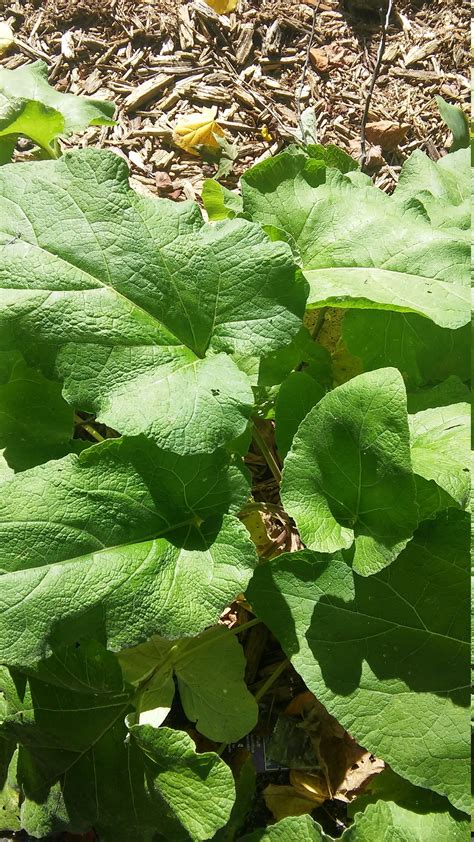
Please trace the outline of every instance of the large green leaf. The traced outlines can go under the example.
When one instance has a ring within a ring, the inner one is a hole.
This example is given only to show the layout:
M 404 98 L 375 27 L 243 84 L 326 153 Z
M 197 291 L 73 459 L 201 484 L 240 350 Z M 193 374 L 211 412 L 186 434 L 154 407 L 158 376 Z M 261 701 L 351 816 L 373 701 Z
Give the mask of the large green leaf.
M 4 347 L 18 347 L 37 365 L 63 380 L 66 399 L 77 407 L 95 412 L 104 423 L 127 434 L 145 433 L 166 448 L 180 453 L 211 451 L 244 431 L 253 400 L 250 382 L 233 361 L 230 354 L 261 356 L 288 344 L 300 327 L 306 296 L 305 284 L 295 281 L 294 265 L 287 245 L 270 242 L 259 226 L 239 218 L 206 226 L 197 205 L 141 197 L 128 187 L 126 164 L 115 154 L 91 149 L 67 154 L 58 161 L 16 165 L 0 169 L 0 236 L 2 259 L 0 272 L 2 336 Z
M 415 485 L 410 459 L 408 422 L 405 388 L 400 374 L 394 369 L 384 369 L 356 377 L 325 395 L 300 424 L 284 466 L 281 495 L 286 510 L 295 520 L 303 541 L 308 548 L 328 553 L 355 545 L 353 568 L 365 576 L 375 572 L 394 560 L 411 537 L 417 524 L 415 500 Z
M 409 417 L 412 463 L 414 472 L 429 481 L 433 481 L 442 489 L 449 494 L 456 504 L 463 508 L 468 505 L 470 490 L 470 407 L 466 402 L 452 405 L 427 409 Z
M 421 206 L 404 207 L 376 188 L 355 185 L 346 177 L 333 169 L 327 168 L 325 181 L 321 184 L 321 171 L 314 172 L 311 159 L 303 154 L 289 154 L 285 152 L 275 158 L 261 163 L 246 173 L 242 180 L 244 211 L 254 219 L 281 232 L 298 254 L 304 271 L 334 268 L 344 269 L 357 267 L 371 270 L 383 280 L 385 271 L 398 273 L 403 285 L 405 275 L 418 277 L 421 282 L 435 279 L 458 284 L 465 281 L 469 263 L 469 246 L 466 234 L 440 231 L 433 228 Z M 456 159 L 464 178 L 468 178 L 468 162 L 464 159 Z M 316 283 L 310 292 L 309 301 L 320 301 Z M 416 289 L 412 289 L 412 299 L 416 296 Z
M 61 458 L 75 448 L 80 449 L 81 445 L 87 446 L 87 442 L 73 441 L 73 410 L 62 398 L 60 384 L 48 380 L 39 372 L 28 366 L 18 352 L 0 352 L 0 446 L 5 448 L 5 457 L 9 465 L 15 470 L 23 470 L 52 459 Z
M 205 840 L 228 820 L 234 799 L 234 785 L 230 769 L 213 753 L 196 754 L 193 742 L 187 734 L 166 728 L 155 729 L 150 726 L 126 726 L 126 714 L 132 710 L 132 689 L 123 685 L 120 669 L 114 656 L 92 643 L 77 644 L 72 658 L 64 654 L 52 657 L 52 671 L 56 676 L 62 671 L 64 682 L 79 683 L 88 673 L 89 666 L 103 674 L 101 692 L 91 692 L 89 686 L 78 692 L 34 678 L 29 680 L 29 690 L 21 691 L 3 722 L 1 730 L 19 741 L 18 781 L 25 799 L 21 808 L 21 826 L 36 837 L 66 830 L 81 833 L 93 826 L 103 840 L 152 840 L 160 827 L 169 838 L 180 840 Z M 46 661 L 43 674 L 48 675 L 49 666 Z
M 139 707 L 140 711 L 149 711 L 155 707 L 170 706 L 174 694 L 173 675 L 175 675 L 183 709 L 188 719 L 196 723 L 197 730 L 216 742 L 235 742 L 255 728 L 258 717 L 258 706 L 244 683 L 244 676 L 246 661 L 241 647 L 234 634 L 225 627 L 217 626 L 196 637 L 177 640 L 165 640 L 155 636 L 145 643 L 120 653 L 119 658 L 126 681 L 135 684 L 146 681 L 146 688 L 141 695 Z
M 469 811 L 469 755 L 468 734 L 469 676 L 468 613 L 469 519 L 466 513 L 451 508 L 434 520 L 422 525 L 403 553 L 386 570 L 367 578 L 357 576 L 340 557 L 327 558 L 307 551 L 283 556 L 257 568 L 246 594 L 258 616 L 268 625 L 310 690 L 357 740 L 415 785 L 427 787 L 448 797 L 457 808 Z
M 251 169 L 241 180 L 245 213 L 291 244 L 310 286 L 308 306 L 334 305 L 357 309 L 344 321 L 344 338 L 350 352 L 361 359 L 366 370 L 394 364 L 400 369 L 412 387 L 439 381 L 454 373 L 465 379 L 470 337 L 470 328 L 459 330 L 470 318 L 467 294 L 470 253 L 465 193 L 469 178 L 468 161 L 464 150 L 432 168 L 427 156 L 410 158 L 404 166 L 397 198 L 388 196 L 373 187 L 353 182 L 329 167 L 324 175 L 304 153 L 284 153 Z
M 58 152 L 55 142 L 58 138 L 86 128 L 91 125 L 112 125 L 115 106 L 110 102 L 58 92 L 47 83 L 48 68 L 44 62 L 39 61 L 11 70 L 0 68 L 0 153 L 1 163 L 6 163 L 13 151 L 14 144 L 18 136 L 25 136 L 38 145 L 47 155 L 56 157 Z
M 196 531 L 189 548 L 178 548 L 164 539 L 124 545 L 37 567 L 6 574 L 1 578 L 0 660 L 11 665 L 33 666 L 37 659 L 47 653 L 51 644 L 71 640 L 86 633 L 100 639 L 107 639 L 110 648 L 117 650 L 136 644 L 155 633 L 167 637 L 198 633 L 216 621 L 224 608 L 246 587 L 256 560 L 255 549 L 244 526 L 236 518 L 225 516 L 221 525 L 211 521 Z
M 2 527 L 1 567 L 6 571 L 0 582 L 3 630 L 0 636 L 0 660 L 17 665 L 31 665 L 48 650 L 50 643 L 86 633 L 107 638 L 114 649 L 137 644 L 154 633 L 172 637 L 197 633 L 216 621 L 221 611 L 247 584 L 255 559 L 255 550 L 244 527 L 233 517 L 222 513 L 238 511 L 248 495 L 248 484 L 240 469 L 229 464 L 230 456 L 223 452 L 186 458 L 163 452 L 144 439 L 105 442 L 73 456 L 22 473 L 3 484 L 0 520 Z
M 143 437 L 132 439 L 110 440 L 91 447 L 78 456 L 71 455 L 20 474 L 3 486 L 0 502 L 0 569 L 7 572 L 46 565 L 110 547 L 119 547 L 164 535 L 179 544 L 189 539 L 193 529 L 227 512 L 237 513 L 250 495 L 247 476 L 226 451 L 183 457 L 159 449 Z

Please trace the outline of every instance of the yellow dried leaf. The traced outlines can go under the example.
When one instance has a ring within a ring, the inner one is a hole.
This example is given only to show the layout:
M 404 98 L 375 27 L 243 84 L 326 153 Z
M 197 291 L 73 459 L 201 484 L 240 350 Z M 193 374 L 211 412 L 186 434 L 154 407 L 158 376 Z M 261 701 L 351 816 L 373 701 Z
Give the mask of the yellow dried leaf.
M 13 32 L 9 24 L 5 21 L 0 21 L 0 56 L 4 55 L 8 50 L 14 43 L 15 41 Z
M 269 784 L 263 792 L 265 803 L 277 822 L 289 816 L 297 816 L 311 813 L 315 808 L 316 804 L 312 798 L 307 798 L 290 785 L 283 785 Z
M 202 145 L 216 149 L 220 146 L 214 135 L 224 137 L 224 132 L 216 120 L 217 109 L 213 107 L 211 108 L 203 108 L 202 112 L 187 115 L 181 118 L 176 125 L 173 132 L 173 141 L 181 148 L 193 155 L 199 155 L 195 148 Z
M 291 769 L 290 774 L 290 783 L 294 788 L 298 792 L 305 798 L 314 802 L 319 805 L 331 797 L 324 776 L 316 773 L 315 774 L 300 770 Z
M 267 126 L 265 125 L 264 125 L 261 130 L 261 135 L 263 139 L 267 142 L 271 142 L 273 139 L 273 137 L 269 131 Z
M 221 14 L 227 14 L 235 10 L 238 0 L 205 0 L 206 4 L 213 9 L 216 13 Z

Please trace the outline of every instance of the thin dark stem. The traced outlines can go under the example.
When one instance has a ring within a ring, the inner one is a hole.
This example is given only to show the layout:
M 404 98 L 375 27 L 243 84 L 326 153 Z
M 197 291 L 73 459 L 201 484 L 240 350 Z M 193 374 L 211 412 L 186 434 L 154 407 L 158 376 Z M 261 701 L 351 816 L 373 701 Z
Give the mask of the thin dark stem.
M 375 85 L 379 75 L 385 48 L 387 32 L 393 5 L 393 0 L 388 0 L 388 4 L 385 18 L 382 24 L 382 30 L 374 69 L 366 100 L 361 123 L 361 132 L 360 136 L 361 150 L 361 157 L 360 159 L 361 169 L 364 170 L 367 160 L 366 141 L 366 126 Z
M 305 132 L 302 120 L 301 101 L 306 75 L 309 63 L 310 53 L 314 37 L 316 22 L 316 16 L 319 6 L 319 0 L 313 11 L 313 15 L 312 24 L 303 67 L 299 86 L 296 97 L 296 106 L 298 123 L 301 134 L 301 137 L 304 143 L 305 137 Z

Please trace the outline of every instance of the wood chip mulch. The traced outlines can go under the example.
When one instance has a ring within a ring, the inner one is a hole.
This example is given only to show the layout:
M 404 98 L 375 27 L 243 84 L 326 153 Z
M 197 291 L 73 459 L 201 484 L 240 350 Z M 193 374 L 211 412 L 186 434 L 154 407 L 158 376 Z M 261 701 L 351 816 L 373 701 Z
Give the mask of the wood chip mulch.
M 18 39 L 15 49 L 0 62 L 9 69 L 41 57 L 50 67 L 50 82 L 62 91 L 114 100 L 118 107 L 118 124 L 113 128 L 91 129 L 68 145 L 89 143 L 112 149 L 128 159 L 136 188 L 178 199 L 199 197 L 203 179 L 214 174 L 216 166 L 186 154 L 172 143 L 171 131 L 179 115 L 217 105 L 218 117 L 229 141 L 238 145 L 238 156 L 231 174 L 223 182 L 232 188 L 245 168 L 277 152 L 294 139 L 298 131 L 297 110 L 313 106 L 317 141 L 338 144 L 356 157 L 360 151 L 360 121 L 380 39 L 380 16 L 371 10 L 369 0 L 305 0 L 240 0 L 236 12 L 219 16 L 202 0 L 150 0 L 25 0 L 0 0 L 0 16 L 10 22 Z M 434 0 L 430 2 L 400 0 L 392 15 L 381 73 L 377 82 L 368 121 L 387 121 L 405 126 L 405 136 L 395 149 L 369 148 L 376 184 L 387 190 L 393 186 L 402 162 L 417 147 L 435 159 L 446 152 L 450 134 L 440 119 L 434 99 L 435 93 L 468 110 L 470 94 L 469 67 L 469 7 L 464 0 Z M 314 34 L 304 85 L 301 81 L 314 15 Z

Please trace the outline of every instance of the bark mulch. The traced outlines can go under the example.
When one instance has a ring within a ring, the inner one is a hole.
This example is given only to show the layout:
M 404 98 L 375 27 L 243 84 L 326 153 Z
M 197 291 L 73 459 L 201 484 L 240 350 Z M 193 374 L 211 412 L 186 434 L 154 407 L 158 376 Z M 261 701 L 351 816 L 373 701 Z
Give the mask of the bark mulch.
M 171 131 L 179 115 L 217 105 L 219 120 L 229 140 L 239 148 L 233 171 L 223 182 L 233 188 L 244 169 L 284 148 L 298 133 L 297 109 L 314 108 L 314 126 L 318 143 L 336 143 L 357 157 L 360 152 L 360 122 L 380 40 L 381 23 L 375 0 L 313 0 L 240 0 L 236 12 L 220 17 L 201 0 L 150 0 L 0 0 L 0 15 L 11 23 L 18 40 L 15 49 L 0 62 L 10 68 L 41 57 L 49 65 L 51 83 L 63 91 L 115 100 L 118 108 L 118 126 L 91 130 L 69 142 L 71 146 L 93 144 L 113 149 L 128 159 L 136 188 L 178 199 L 199 197 L 203 179 L 214 174 L 215 166 L 187 154 L 172 144 Z M 468 110 L 470 94 L 469 67 L 469 5 L 458 0 L 399 0 L 392 15 L 381 72 L 376 85 L 368 121 L 385 120 L 406 126 L 406 136 L 394 150 L 369 146 L 369 162 L 377 184 L 387 190 L 393 186 L 403 160 L 417 147 L 436 159 L 448 149 L 449 133 L 440 119 L 434 99 L 435 93 Z M 315 24 L 307 71 L 301 82 L 314 16 Z

